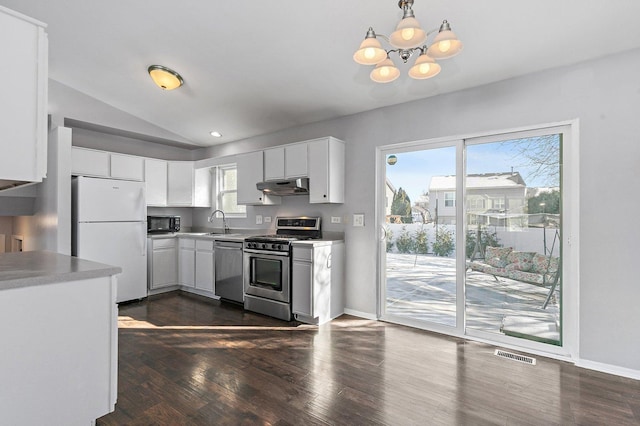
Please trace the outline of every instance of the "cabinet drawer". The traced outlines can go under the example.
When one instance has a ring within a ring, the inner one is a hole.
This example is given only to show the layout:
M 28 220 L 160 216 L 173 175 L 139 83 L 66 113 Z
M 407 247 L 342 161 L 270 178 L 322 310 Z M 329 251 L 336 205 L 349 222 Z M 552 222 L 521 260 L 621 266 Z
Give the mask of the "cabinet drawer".
M 172 248 L 178 247 L 177 246 L 177 240 L 174 238 L 166 238 L 161 239 L 156 239 L 152 240 L 153 242 L 153 249 Z
M 196 240 L 196 249 L 199 250 L 213 251 L 214 244 L 214 240 Z
M 196 240 L 195 239 L 187 238 L 180 238 L 179 240 L 179 244 L 180 248 L 190 249 L 194 249 Z
M 312 262 L 313 258 L 313 250 L 310 246 L 310 248 L 302 247 L 293 247 L 293 251 L 292 256 L 294 260 L 306 261 L 307 262 Z

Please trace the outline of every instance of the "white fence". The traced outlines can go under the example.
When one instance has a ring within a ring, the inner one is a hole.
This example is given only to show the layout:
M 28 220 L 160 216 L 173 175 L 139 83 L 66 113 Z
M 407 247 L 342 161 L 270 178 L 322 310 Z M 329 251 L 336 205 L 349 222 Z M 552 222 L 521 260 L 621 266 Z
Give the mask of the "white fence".
M 518 230 L 507 229 L 491 226 L 486 228 L 490 233 L 496 232 L 499 245 L 506 247 L 512 247 L 516 250 L 521 251 L 525 251 L 536 252 L 541 254 L 545 254 L 545 231 L 546 233 L 546 241 L 547 255 L 553 249 L 552 256 L 559 256 L 560 244 L 559 230 L 554 228 L 550 229 L 536 228 L 522 228 Z M 394 244 L 390 252 L 398 253 L 395 243 L 397 239 L 405 230 L 415 239 L 416 232 L 422 230 L 426 231 L 429 250 L 432 254 L 432 245 L 435 240 L 436 228 L 433 223 L 427 224 L 414 223 L 410 224 L 386 224 L 387 230 L 391 232 L 391 240 Z M 447 229 L 454 237 L 456 232 L 455 225 L 438 225 L 438 229 Z M 474 228 L 471 232 L 475 232 Z

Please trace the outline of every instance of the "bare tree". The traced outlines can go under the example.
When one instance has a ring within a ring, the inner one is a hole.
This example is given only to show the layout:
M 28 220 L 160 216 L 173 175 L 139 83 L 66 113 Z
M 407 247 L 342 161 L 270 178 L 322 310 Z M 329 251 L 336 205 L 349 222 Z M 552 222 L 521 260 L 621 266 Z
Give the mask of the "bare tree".
M 517 167 L 528 171 L 525 180 L 538 180 L 548 186 L 559 186 L 560 178 L 560 160 L 561 136 L 557 134 L 547 135 L 501 142 L 503 146 L 510 150 L 515 160 L 526 160 L 526 164 L 521 164 Z

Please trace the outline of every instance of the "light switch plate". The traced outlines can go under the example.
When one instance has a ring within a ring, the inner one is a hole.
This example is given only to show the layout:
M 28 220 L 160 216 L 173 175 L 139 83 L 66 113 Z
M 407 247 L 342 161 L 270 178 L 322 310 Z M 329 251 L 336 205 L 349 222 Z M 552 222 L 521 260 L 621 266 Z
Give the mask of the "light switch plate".
M 263 219 L 262 215 L 256 215 L 256 223 L 257 225 L 261 225 L 263 223 Z
M 331 219 L 331 223 L 336 224 L 340 224 L 342 221 L 340 216 L 332 216 Z
M 264 222 L 267 223 L 271 223 L 271 218 L 272 220 L 271 216 L 265 216 L 264 218 Z
M 353 214 L 353 226 L 356 227 L 363 227 L 364 225 L 364 214 Z

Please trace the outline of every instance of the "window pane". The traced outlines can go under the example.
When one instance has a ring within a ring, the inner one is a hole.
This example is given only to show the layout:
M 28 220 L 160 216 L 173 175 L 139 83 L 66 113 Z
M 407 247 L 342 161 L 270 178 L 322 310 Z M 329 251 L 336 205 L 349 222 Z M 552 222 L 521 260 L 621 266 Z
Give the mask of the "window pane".
M 225 168 L 221 169 L 221 190 L 225 191 L 237 189 L 237 170 L 234 166 L 234 168 Z
M 245 205 L 237 205 L 237 194 L 234 190 L 234 192 L 229 192 L 221 193 L 221 200 L 222 210 L 226 213 L 245 213 Z

